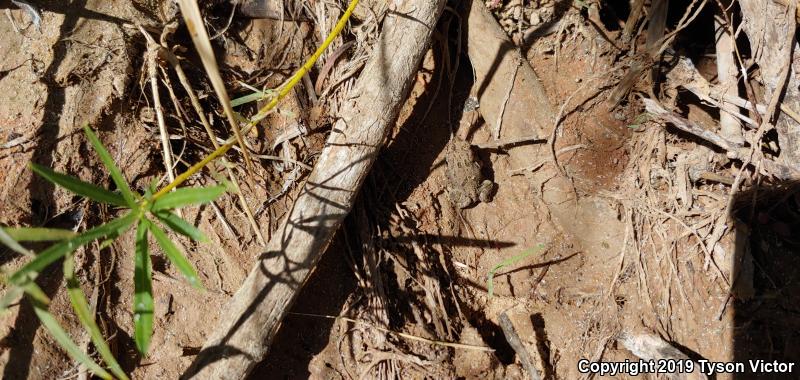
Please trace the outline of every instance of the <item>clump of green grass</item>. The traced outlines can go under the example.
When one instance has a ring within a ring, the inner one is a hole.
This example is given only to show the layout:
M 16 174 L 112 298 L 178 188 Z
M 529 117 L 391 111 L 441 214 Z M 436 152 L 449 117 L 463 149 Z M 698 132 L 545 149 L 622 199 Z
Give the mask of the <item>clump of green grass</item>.
M 0 302 L 0 306 L 3 310 L 23 293 L 27 295 L 43 325 L 70 356 L 83 364 L 97 376 L 110 379 L 112 375 L 82 352 L 47 310 L 49 300 L 34 281 L 41 271 L 62 258 L 68 293 L 72 306 L 81 323 L 87 330 L 99 354 L 113 375 L 121 379 L 127 379 L 106 343 L 90 311 L 87 300 L 75 276 L 73 254 L 76 249 L 97 240 L 109 242 L 136 226 L 134 265 L 134 290 L 133 301 L 134 339 L 138 350 L 143 356 L 147 353 L 153 330 L 152 270 L 148 242 L 150 234 L 169 260 L 193 287 L 203 289 L 196 271 L 184 254 L 166 234 L 167 229 L 199 242 L 207 240 L 202 233 L 191 224 L 177 215 L 174 210 L 182 207 L 207 203 L 222 195 L 227 190 L 225 185 L 195 188 L 178 188 L 171 192 L 155 193 L 152 187 L 143 194 L 133 192 L 109 153 L 89 127 L 85 125 L 84 132 L 97 152 L 103 165 L 108 169 L 119 192 L 111 191 L 33 163 L 29 167 L 41 177 L 78 195 L 125 210 L 119 217 L 79 234 L 69 230 L 41 228 L 0 228 L 0 241 L 16 252 L 29 256 L 33 254 L 18 243 L 26 241 L 51 241 L 55 242 L 15 272 L 3 279 L 10 289 Z

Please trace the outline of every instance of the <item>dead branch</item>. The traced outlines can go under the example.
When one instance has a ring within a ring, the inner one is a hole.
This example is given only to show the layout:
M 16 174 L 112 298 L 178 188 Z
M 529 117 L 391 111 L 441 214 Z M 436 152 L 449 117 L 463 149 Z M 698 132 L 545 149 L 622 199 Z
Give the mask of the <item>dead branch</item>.
M 763 99 L 773 99 L 777 95 L 780 99 L 779 104 L 794 110 L 800 109 L 800 75 L 789 75 L 788 83 L 783 84 L 785 65 L 781 64 L 789 57 L 790 72 L 800 72 L 800 52 L 797 48 L 795 34 L 797 23 L 796 17 L 792 17 L 798 8 L 796 2 L 785 2 L 790 5 L 788 9 L 784 6 L 773 1 L 743 0 L 738 2 L 741 8 L 743 20 L 742 28 L 749 39 L 755 62 L 759 65 L 761 81 L 765 87 Z M 776 130 L 781 153 L 777 160 L 790 166 L 800 161 L 800 121 L 778 115 L 777 120 L 770 120 Z M 768 113 L 764 119 L 772 119 L 775 115 Z M 750 101 L 757 102 L 756 98 Z
M 750 155 L 749 150 L 738 145 L 711 131 L 707 130 L 695 125 L 688 120 L 667 110 L 655 100 L 643 98 L 642 100 L 648 113 L 663 121 L 668 122 L 683 131 L 691 134 L 726 151 L 729 158 L 743 160 Z M 795 179 L 800 177 L 800 168 L 795 167 L 782 164 L 766 158 L 759 160 L 764 169 L 774 176 L 781 179 Z
M 150 82 L 152 95 L 159 128 L 159 132 L 166 171 L 170 182 L 175 181 L 174 168 L 171 148 L 168 140 L 168 133 L 166 129 L 164 115 L 159 95 L 157 73 L 157 59 L 159 46 L 151 36 L 139 25 L 140 32 L 146 37 L 147 41 L 146 63 L 148 70 L 148 77 Z
M 225 309 L 222 319 L 183 378 L 206 379 L 242 379 L 266 355 L 281 321 L 352 205 L 407 95 L 422 57 L 429 45 L 432 32 L 444 5 L 444 1 L 413 0 L 404 2 L 400 8 L 388 15 L 373 54 L 360 77 L 349 101 L 345 103 L 317 164 L 304 186 L 290 212 L 268 244 L 267 251 L 255 264 L 248 277 Z
M 670 86 L 677 86 L 682 87 L 691 92 L 703 101 L 717 108 L 723 108 L 727 106 L 733 106 L 747 109 L 752 113 L 757 112 L 760 116 L 767 112 L 767 107 L 762 104 L 756 104 L 755 108 L 751 102 L 732 93 L 726 92 L 724 87 L 712 84 L 701 75 L 689 58 L 683 57 L 678 60 L 676 65 L 667 73 L 668 82 Z M 800 115 L 789 106 L 781 103 L 778 106 L 782 112 L 796 122 L 800 124 Z M 737 112 L 727 111 L 752 127 L 756 128 L 760 125 L 754 120 Z
M 502 312 L 499 317 L 500 325 L 507 341 L 517 354 L 518 357 L 523 367 L 528 373 L 531 380 L 541 380 L 541 375 L 538 370 L 534 365 L 531 356 L 523 344 L 512 323 L 506 312 Z

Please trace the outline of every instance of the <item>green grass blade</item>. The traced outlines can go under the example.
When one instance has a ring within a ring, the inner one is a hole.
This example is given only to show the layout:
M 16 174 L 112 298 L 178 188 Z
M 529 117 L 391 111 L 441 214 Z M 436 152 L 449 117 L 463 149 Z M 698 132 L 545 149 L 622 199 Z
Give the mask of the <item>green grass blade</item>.
M 34 301 L 39 303 L 41 305 L 49 305 L 50 300 L 47 296 L 35 282 L 31 282 L 21 287 L 27 295 L 29 297 Z
M 47 329 L 56 341 L 72 358 L 82 364 L 97 376 L 104 379 L 112 379 L 111 375 L 96 363 L 74 343 L 65 330 L 59 324 L 53 316 L 47 310 L 45 305 L 35 300 L 31 300 L 34 308 L 34 311 L 44 327 Z
M 77 249 L 80 245 L 74 244 L 72 240 L 53 245 L 43 251 L 34 259 L 23 266 L 16 272 L 10 276 L 9 281 L 12 285 L 22 286 L 32 280 L 40 272 L 45 268 L 65 255 Z
M 158 198 L 154 202 L 151 210 L 156 211 L 176 208 L 194 204 L 201 204 L 210 202 L 218 197 L 225 192 L 226 188 L 223 184 L 218 186 L 194 188 L 185 187 L 177 189 Z
M 35 254 L 31 251 L 27 249 L 22 246 L 16 241 L 2 228 L 0 228 L 0 243 L 8 247 L 14 251 L 21 254 L 33 257 Z
M 117 236 L 123 232 L 138 218 L 136 213 L 131 212 L 124 216 L 102 225 L 89 230 L 69 240 L 55 244 L 46 249 L 8 278 L 10 283 L 19 286 L 29 281 L 32 277 L 31 275 L 41 272 L 45 268 L 65 255 L 72 252 L 79 247 L 94 240 L 108 236 Z
M 181 218 L 177 215 L 171 212 L 164 210 L 155 213 L 159 220 L 174 231 L 199 242 L 204 242 L 208 239 L 203 235 L 201 231 L 192 225 L 187 221 Z
M 8 308 L 13 302 L 17 301 L 22 294 L 24 289 L 12 285 L 0 299 L 0 315 L 6 312 Z
M 269 96 L 265 93 L 259 91 L 231 100 L 231 107 L 235 107 L 252 102 L 255 102 Z
M 160 246 L 164 251 L 167 257 L 187 279 L 191 285 L 198 288 L 202 288 L 197 273 L 192 265 L 176 246 L 168 237 L 164 231 L 154 223 L 148 221 L 149 229 Z
M 112 192 L 90 183 L 85 182 L 71 176 L 61 173 L 56 172 L 49 168 L 33 163 L 29 163 L 31 170 L 47 180 L 61 186 L 74 193 L 99 202 L 106 203 L 118 206 L 129 207 L 124 198 L 118 194 Z
M 67 291 L 73 308 L 80 322 L 89 334 L 94 345 L 100 355 L 108 366 L 111 371 L 118 379 L 127 380 L 128 378 L 114 357 L 94 319 L 93 313 L 90 310 L 88 302 L 84 293 L 80 287 L 78 280 L 74 277 L 74 262 L 70 254 L 64 262 L 64 269 L 67 286 Z
M 134 294 L 134 322 L 135 326 L 134 337 L 137 349 L 143 356 L 147 355 L 149 345 L 153 329 L 153 318 L 154 310 L 152 290 L 152 272 L 148 248 L 148 234 L 149 223 L 143 218 L 139 223 L 136 234 L 135 251 L 134 264 L 135 262 L 134 283 L 135 287 Z
M 69 239 L 78 235 L 72 230 L 64 229 L 43 228 L 35 227 L 21 227 L 19 228 L 2 228 L 10 237 L 16 241 L 56 241 Z
M 102 162 L 108 169 L 113 180 L 120 191 L 125 201 L 130 208 L 136 208 L 136 200 L 127 182 L 108 151 L 104 147 L 97 136 L 88 125 L 84 125 L 84 131 L 89 139 L 94 148 L 97 152 Z
M 8 307 L 21 296 L 23 292 L 27 292 L 29 297 L 43 305 L 47 305 L 50 303 L 50 299 L 41 290 L 34 282 L 30 282 L 29 284 L 23 287 L 15 286 L 8 286 L 5 294 L 0 299 L 0 313 L 5 312 Z M 8 284 L 8 280 L 4 273 L 0 275 L 0 281 L 4 284 Z
M 487 279 L 487 285 L 488 297 L 490 300 L 493 296 L 494 289 L 493 282 L 493 278 L 496 272 L 504 267 L 512 265 L 525 258 L 535 253 L 544 248 L 544 244 L 540 244 L 535 247 L 526 250 L 517 255 L 503 261 L 496 265 L 488 272 Z

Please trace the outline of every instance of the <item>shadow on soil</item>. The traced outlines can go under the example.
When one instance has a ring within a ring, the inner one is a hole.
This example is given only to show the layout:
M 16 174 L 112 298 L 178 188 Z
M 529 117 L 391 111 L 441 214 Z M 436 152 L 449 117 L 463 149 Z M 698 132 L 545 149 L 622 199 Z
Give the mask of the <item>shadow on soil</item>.
M 331 335 L 330 331 L 336 321 L 332 319 L 289 314 L 284 320 L 275 338 L 272 349 L 265 360 L 252 371 L 249 379 L 301 379 L 310 378 L 309 365 L 312 359 L 325 348 Z M 339 315 L 349 295 L 356 290 L 356 282 L 352 272 L 347 264 L 345 247 L 340 233 L 318 263 L 317 269 L 302 289 L 291 311 L 297 313 L 324 315 Z
M 25 379 L 29 377 L 31 367 L 35 365 L 33 358 L 34 340 L 40 324 L 28 299 L 23 299 L 20 304 L 20 309 L 13 328 L 13 335 L 8 362 L 3 372 L 3 378 L 14 379 Z M 39 137 L 31 161 L 47 167 L 52 167 L 54 153 L 59 133 L 59 118 L 65 103 L 64 88 L 56 83 L 47 83 L 50 91 L 44 105 L 45 115 L 35 135 Z M 34 175 L 28 187 L 33 205 L 39 205 L 39 209 L 53 209 L 55 205 L 54 185 Z M 64 275 L 58 265 L 54 265 L 46 272 L 39 276 L 36 282 L 48 297 L 52 297 L 61 284 Z M 63 41 L 54 46 L 52 63 L 46 69 L 43 77 L 45 81 L 52 82 L 67 52 L 69 45 Z M 76 27 L 81 17 L 79 12 L 67 12 L 59 33 L 62 38 L 69 36 Z M 88 0 L 78 0 L 69 5 L 71 9 L 84 9 Z M 45 215 L 33 215 L 34 222 L 43 223 L 49 218 Z M 35 214 L 38 210 L 30 210 Z
M 734 300 L 728 304 L 734 311 L 734 361 L 744 364 L 745 373 L 733 375 L 735 379 L 778 379 L 797 378 L 800 371 L 800 254 L 800 182 L 785 182 L 772 186 L 757 186 L 737 196 L 732 211 L 736 227 L 736 252 L 734 264 Z M 751 364 L 761 360 L 765 363 L 786 363 L 776 367 L 777 372 L 771 372 L 769 368 L 751 370 Z M 788 364 L 793 364 L 792 372 L 779 372 L 788 368 Z

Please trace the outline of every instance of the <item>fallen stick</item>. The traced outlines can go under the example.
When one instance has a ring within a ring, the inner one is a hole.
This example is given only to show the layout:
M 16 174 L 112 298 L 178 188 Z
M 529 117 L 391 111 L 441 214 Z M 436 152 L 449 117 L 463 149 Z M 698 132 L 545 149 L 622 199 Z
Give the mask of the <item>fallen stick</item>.
M 381 35 L 375 45 L 375 51 L 366 65 L 348 101 L 343 108 L 317 164 L 304 185 L 287 217 L 268 243 L 267 250 L 256 263 L 245 281 L 224 311 L 222 318 L 193 363 L 181 378 L 206 379 L 242 379 L 265 357 L 282 320 L 344 218 L 351 209 L 360 188 L 379 152 L 390 129 L 394 124 L 403 102 L 407 96 L 422 58 L 428 48 L 433 30 L 444 6 L 445 0 L 408 0 L 386 17 Z
M 695 125 L 691 121 L 665 109 L 660 103 L 652 99 L 642 98 L 646 111 L 656 118 L 669 123 L 681 130 L 695 136 L 724 150 L 729 158 L 745 161 L 749 154 L 749 149 L 739 146 L 734 143 L 715 133 Z M 779 179 L 790 180 L 800 178 L 800 168 L 776 162 L 770 159 L 765 158 L 761 158 L 760 161 L 762 167 L 765 171 Z
M 781 109 L 800 110 L 800 78 L 797 74 L 800 70 L 800 51 L 797 47 L 796 34 L 798 22 L 796 17 L 792 17 L 800 7 L 796 0 L 781 2 L 788 5 L 788 9 L 773 1 L 753 0 L 738 0 L 743 21 L 742 28 L 750 42 L 751 51 L 758 52 L 754 61 L 759 67 L 759 81 L 764 84 L 763 94 L 759 95 L 767 104 L 774 98 Z M 780 154 L 776 160 L 787 165 L 796 165 L 800 160 L 800 121 L 767 112 L 764 118 L 771 123 L 767 127 L 776 131 Z M 789 74 L 787 78 L 784 73 L 788 64 Z M 757 102 L 755 93 L 750 100 Z
M 747 109 L 751 112 L 757 112 L 763 116 L 767 111 L 767 106 L 760 104 L 756 104 L 755 109 L 751 102 L 736 95 L 729 92 L 725 92 L 721 86 L 712 84 L 702 77 L 700 73 L 688 57 L 681 57 L 678 62 L 667 74 L 668 80 L 678 86 L 682 87 L 696 95 L 699 98 L 717 108 L 721 108 L 727 105 L 731 105 Z M 782 112 L 800 124 L 800 115 L 788 105 L 781 103 L 778 106 Z M 754 120 L 738 113 L 733 115 L 756 129 L 759 125 Z
M 744 154 L 745 150 L 742 146 L 730 141 L 714 132 L 695 125 L 688 120 L 674 113 L 667 110 L 656 100 L 645 98 L 641 98 L 642 101 L 645 106 L 646 111 L 656 118 L 670 123 L 679 129 L 698 137 L 705 141 L 709 142 L 716 146 L 734 154 L 737 158 Z
M 523 367 L 528 373 L 530 380 L 541 380 L 541 375 L 538 370 L 534 365 L 531 356 L 523 344 L 510 319 L 504 311 L 499 318 L 501 328 L 509 344 L 514 350 Z

